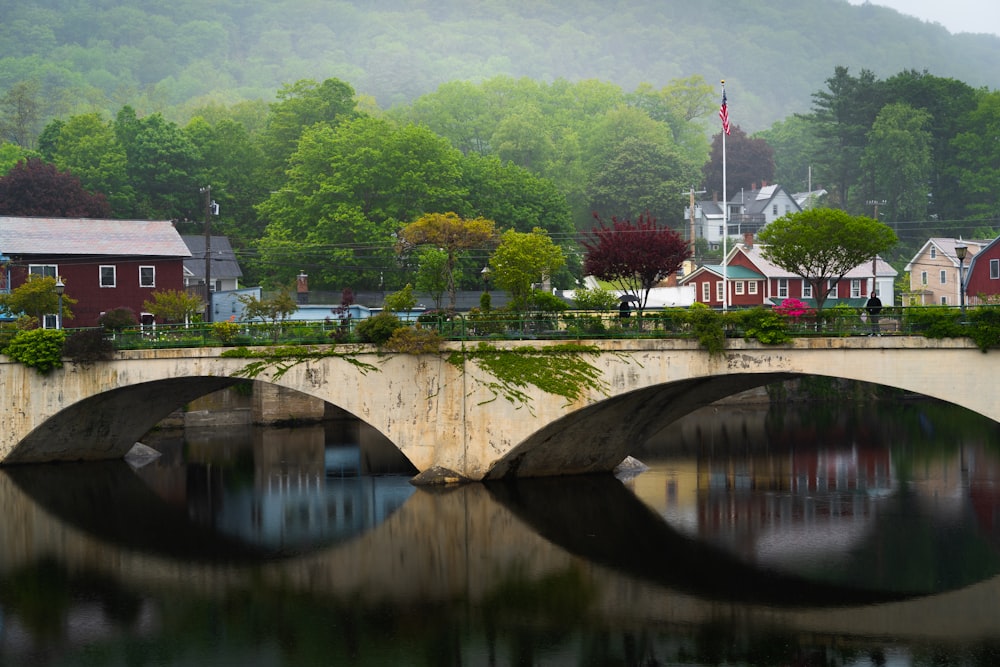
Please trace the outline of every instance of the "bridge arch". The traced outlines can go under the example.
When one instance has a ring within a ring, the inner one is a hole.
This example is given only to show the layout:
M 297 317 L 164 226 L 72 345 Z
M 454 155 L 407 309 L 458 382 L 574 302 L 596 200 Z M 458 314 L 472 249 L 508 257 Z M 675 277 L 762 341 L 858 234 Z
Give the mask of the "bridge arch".
M 1000 422 L 1000 402 L 974 378 L 990 378 L 1000 367 L 1000 354 L 982 354 L 970 341 L 901 337 L 797 339 L 786 345 L 767 347 L 751 341 L 729 340 L 724 354 L 710 355 L 691 340 L 647 339 L 584 341 L 598 352 L 588 357 L 602 382 L 570 402 L 531 385 L 523 387 L 523 401 L 497 396 L 495 379 L 469 355 L 457 366 L 449 357 L 463 350 L 461 343 L 447 344 L 441 354 L 383 355 L 362 347 L 345 355 L 305 359 L 277 376 L 261 375 L 258 379 L 309 394 L 352 413 L 392 441 L 420 472 L 439 467 L 474 480 L 513 476 L 559 475 L 610 470 L 624 457 L 629 444 L 698 407 L 738 391 L 801 375 L 838 377 L 899 388 L 956 403 Z M 239 381 L 235 374 L 247 366 L 247 359 L 221 357 L 222 348 L 120 352 L 114 360 L 81 367 L 71 364 L 43 376 L 19 364 L 0 361 L 0 454 L 4 463 L 120 457 L 158 419 L 193 398 Z M 499 342 L 498 349 L 524 346 L 524 342 Z M 536 340 L 532 345 L 545 346 L 557 343 Z

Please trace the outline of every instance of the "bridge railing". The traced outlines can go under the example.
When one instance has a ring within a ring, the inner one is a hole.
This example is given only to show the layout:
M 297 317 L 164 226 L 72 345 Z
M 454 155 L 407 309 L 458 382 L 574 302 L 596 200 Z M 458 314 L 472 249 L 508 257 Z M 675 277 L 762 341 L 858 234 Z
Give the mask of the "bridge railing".
M 431 311 L 401 325 L 432 330 L 446 340 L 514 340 L 622 338 L 698 338 L 706 323 L 720 328 L 725 338 L 758 337 L 762 326 L 776 329 L 791 337 L 828 336 L 915 335 L 938 337 L 969 335 L 970 324 L 983 319 L 995 323 L 1000 343 L 1000 306 L 983 306 L 965 311 L 941 306 L 884 308 L 875 322 L 862 308 L 835 306 L 824 310 L 820 315 L 808 314 L 800 317 L 782 316 L 766 309 L 734 310 L 724 313 L 703 308 L 670 308 L 622 317 L 615 311 L 579 311 L 520 313 L 475 310 L 466 312 Z M 207 324 L 145 326 L 107 333 L 115 349 L 178 348 L 216 346 L 306 345 L 364 341 L 358 330 L 361 319 L 328 319 L 323 321 L 245 322 L 226 322 Z

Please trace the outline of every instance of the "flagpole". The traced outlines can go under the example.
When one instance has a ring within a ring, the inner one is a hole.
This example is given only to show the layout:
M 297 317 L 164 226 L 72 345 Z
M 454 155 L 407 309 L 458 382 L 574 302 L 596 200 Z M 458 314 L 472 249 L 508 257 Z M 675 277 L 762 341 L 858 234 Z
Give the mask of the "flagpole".
M 722 185 L 723 219 L 724 223 L 723 230 L 722 286 L 723 284 L 722 307 L 723 312 L 727 312 L 728 304 L 727 256 L 728 252 L 728 224 L 729 214 L 727 194 L 726 157 L 726 137 L 729 133 L 728 109 L 725 91 L 725 79 L 721 81 L 723 95 L 720 110 L 720 117 L 722 121 Z

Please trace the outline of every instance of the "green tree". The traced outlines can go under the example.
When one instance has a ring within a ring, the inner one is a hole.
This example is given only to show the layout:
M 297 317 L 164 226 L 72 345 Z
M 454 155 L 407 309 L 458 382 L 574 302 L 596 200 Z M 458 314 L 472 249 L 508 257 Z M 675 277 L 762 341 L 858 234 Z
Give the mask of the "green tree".
M 91 113 L 73 116 L 64 121 L 56 121 L 48 125 L 43 133 L 44 145 L 40 146 L 46 158 L 61 169 L 74 173 L 86 190 L 103 193 L 107 197 L 113 213 L 124 217 L 135 208 L 135 193 L 128 176 L 129 166 L 125 151 L 119 143 L 111 123 L 104 121 L 98 113 Z
M 614 212 L 624 212 L 627 217 L 638 216 L 647 212 L 660 219 L 680 221 L 681 214 L 688 198 L 683 191 L 698 179 L 697 171 L 693 165 L 686 162 L 675 148 L 661 142 L 647 142 L 635 137 L 623 141 L 601 169 L 595 173 L 589 189 L 591 211 L 606 216 Z
M 460 253 L 473 249 L 485 248 L 493 242 L 496 234 L 494 221 L 483 218 L 465 219 L 452 212 L 442 213 L 428 213 L 403 228 L 399 233 L 403 251 L 409 247 L 429 246 L 438 248 L 447 254 L 446 271 L 450 308 L 455 308 L 456 290 L 454 274 Z
M 402 312 L 407 314 L 415 308 L 417 301 L 413 287 L 409 282 L 400 290 L 386 295 L 383 306 L 386 311 L 394 313 Z
M 349 285 L 357 287 L 379 287 L 384 272 L 393 287 L 400 285 L 394 249 L 395 236 L 404 221 L 414 220 L 429 211 L 457 210 L 465 194 L 460 184 L 460 153 L 428 130 L 410 125 L 398 126 L 384 119 L 362 117 L 342 123 L 335 128 L 317 125 L 305 132 L 291 161 L 288 180 L 281 190 L 273 193 L 257 210 L 269 221 L 264 238 L 258 243 L 263 268 L 272 269 L 271 281 L 286 285 L 300 269 L 309 268 L 311 280 L 318 286 L 333 289 Z
M 25 282 L 7 293 L 0 293 L 0 310 L 13 317 L 19 317 L 24 316 L 33 318 L 37 322 L 43 321 L 45 315 L 56 314 L 59 309 L 59 298 L 55 291 L 56 278 L 40 276 L 36 274 L 29 274 Z M 62 299 L 62 312 L 63 320 L 71 320 L 73 315 L 70 307 L 78 302 L 64 292 Z
M 513 304 L 517 307 L 524 308 L 529 305 L 533 282 L 542 282 L 564 265 L 565 259 L 562 249 L 552 241 L 544 230 L 536 229 L 529 233 L 525 233 L 509 230 L 503 233 L 499 245 L 489 260 L 493 282 L 511 293 Z
M 763 246 L 761 253 L 773 263 L 807 280 L 812 286 L 817 305 L 817 310 L 821 310 L 830 292 L 848 271 L 891 248 L 898 240 L 891 227 L 867 217 L 853 216 L 838 209 L 811 209 L 797 213 L 789 214 L 769 223 L 758 235 Z
M 41 85 L 36 81 L 21 81 L 9 87 L 4 95 L 0 98 L 0 139 L 14 143 L 26 149 L 31 149 L 35 147 L 37 137 L 41 129 L 42 117 L 42 98 Z
M 966 130 L 957 134 L 952 143 L 956 158 L 950 169 L 952 180 L 962 182 L 966 197 L 964 214 L 980 218 L 1000 218 L 1000 199 L 996 196 L 1000 189 L 1000 146 L 994 137 L 1000 136 L 1000 91 L 995 91 L 983 96 L 973 110 L 966 115 Z
M 416 287 L 419 291 L 429 293 L 435 304 L 435 308 L 440 309 L 442 304 L 442 297 L 448 290 L 449 279 L 448 262 L 448 252 L 437 248 L 428 246 L 417 250 L 417 264 Z M 458 279 L 452 273 L 453 278 Z
M 277 342 L 280 335 L 282 326 L 287 317 L 298 309 L 298 304 L 290 294 L 288 289 L 283 289 L 277 294 L 269 298 L 257 298 L 254 294 L 249 294 L 238 297 L 240 301 L 244 306 L 244 317 L 250 321 L 259 319 L 269 327 L 273 341 Z
M 865 197 L 885 199 L 886 220 L 917 220 L 926 218 L 928 202 L 928 189 L 931 173 L 931 135 L 927 128 L 931 117 L 927 112 L 912 107 L 904 103 L 892 103 L 884 106 L 878 115 L 868 135 L 868 142 L 862 157 L 861 165 L 865 172 L 868 190 Z
M 278 101 L 271 105 L 261 140 L 262 148 L 275 183 L 280 182 L 282 172 L 287 166 L 287 161 L 295 151 L 299 139 L 306 130 L 318 124 L 334 127 L 339 123 L 352 117 L 355 110 L 354 90 L 350 85 L 336 78 L 331 78 L 319 83 L 310 79 L 302 79 L 281 88 L 276 95 Z
M 126 215 L 146 219 L 169 219 L 198 218 L 202 208 L 199 187 L 206 184 L 198 183 L 196 170 L 201 158 L 197 149 L 175 123 L 168 121 L 159 113 L 139 119 L 132 107 L 124 107 L 117 116 L 114 125 L 115 134 L 127 157 L 129 185 L 136 194 L 135 208 Z
M 187 324 L 197 315 L 204 311 L 205 303 L 200 297 L 181 290 L 174 290 L 169 289 L 153 291 L 151 300 L 144 300 L 143 309 L 166 323 L 183 323 Z

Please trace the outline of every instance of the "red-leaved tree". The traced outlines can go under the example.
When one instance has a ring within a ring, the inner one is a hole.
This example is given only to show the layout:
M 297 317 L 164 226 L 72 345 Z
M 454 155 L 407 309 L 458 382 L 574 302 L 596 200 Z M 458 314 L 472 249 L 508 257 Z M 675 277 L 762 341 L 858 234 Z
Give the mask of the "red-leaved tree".
M 35 217 L 86 218 L 111 218 L 111 208 L 104 194 L 92 194 L 84 190 L 78 178 L 67 172 L 61 172 L 53 165 L 35 158 L 20 162 L 5 176 L 0 179 L 0 215 Z
M 597 214 L 593 214 L 598 223 L 581 241 L 585 249 L 584 270 L 587 274 L 612 283 L 622 291 L 625 297 L 632 297 L 640 314 L 646 305 L 650 289 L 675 272 L 690 255 L 688 244 L 678 233 L 664 226 L 659 226 L 655 218 L 646 213 L 634 223 L 626 219 L 612 218 L 610 228 Z

